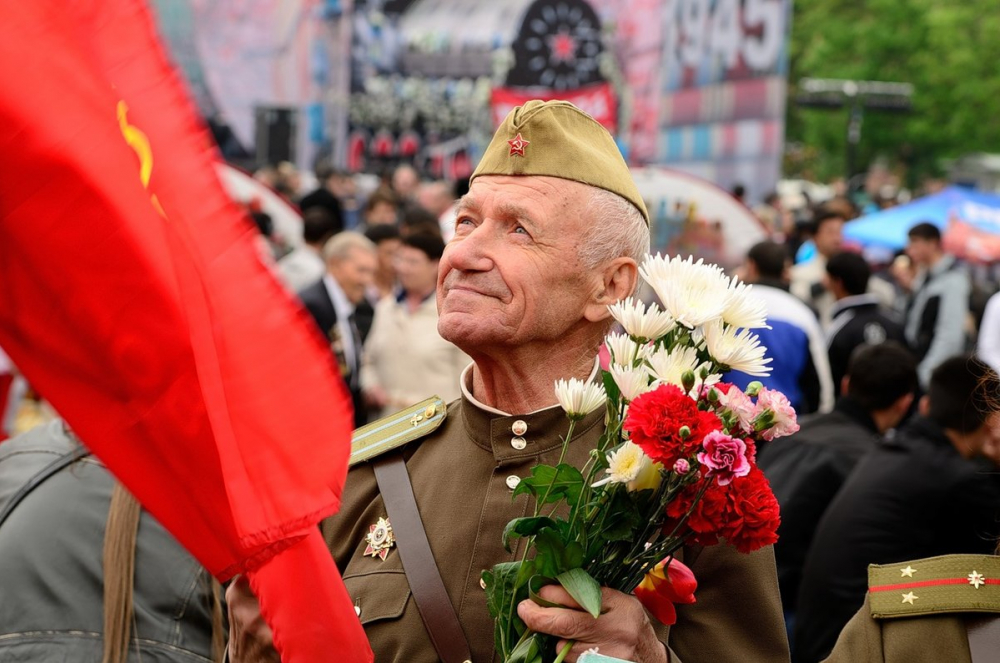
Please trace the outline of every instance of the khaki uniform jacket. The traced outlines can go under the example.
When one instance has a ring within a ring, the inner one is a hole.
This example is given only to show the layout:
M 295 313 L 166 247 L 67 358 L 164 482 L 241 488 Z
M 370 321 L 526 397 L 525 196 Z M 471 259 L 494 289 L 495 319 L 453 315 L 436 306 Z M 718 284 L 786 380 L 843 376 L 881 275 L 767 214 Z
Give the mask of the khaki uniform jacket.
M 446 589 L 469 642 L 474 663 L 494 662 L 494 630 L 480 582 L 481 572 L 499 562 L 519 560 L 520 552 L 505 553 L 500 536 L 509 519 L 529 515 L 528 495 L 511 500 L 512 487 L 538 463 L 556 464 L 568 422 L 558 406 L 519 417 L 486 410 L 464 397 L 450 404 L 446 419 L 438 430 L 391 453 L 403 453 L 423 522 Z M 703 548 L 686 548 L 682 557 L 698 578 L 697 604 L 678 606 L 678 624 L 658 631 L 672 651 L 672 661 L 718 663 L 787 663 L 789 657 L 771 547 L 746 556 L 725 545 Z M 369 527 L 387 515 L 369 462 L 355 466 L 349 474 L 340 512 L 322 524 L 324 536 L 340 569 L 379 663 L 429 663 L 438 659 L 412 597 L 396 548 L 392 548 L 384 561 L 364 554 Z M 603 429 L 603 413 L 595 413 L 578 423 L 566 461 L 581 467 Z M 519 450 L 512 445 L 514 421 L 524 421 L 526 447 Z
M 986 619 L 1000 622 L 1000 616 L 971 613 L 928 615 L 906 619 L 882 620 L 872 617 L 867 596 L 865 604 L 843 630 L 832 653 L 823 663 L 973 663 L 968 636 L 968 625 L 972 622 Z
M 906 562 L 868 566 L 869 591 L 861 608 L 843 629 L 826 663 L 985 663 L 1000 660 L 1000 588 L 997 583 L 1000 573 L 1000 557 L 989 555 L 944 555 Z

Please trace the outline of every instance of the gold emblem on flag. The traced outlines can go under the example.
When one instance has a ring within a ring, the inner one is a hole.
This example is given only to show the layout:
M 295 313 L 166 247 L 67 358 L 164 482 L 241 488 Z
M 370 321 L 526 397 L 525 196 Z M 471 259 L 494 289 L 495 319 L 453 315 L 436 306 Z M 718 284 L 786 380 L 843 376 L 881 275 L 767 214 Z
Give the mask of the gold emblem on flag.
M 369 555 L 373 557 L 378 557 L 384 561 L 389 551 L 395 544 L 394 536 L 390 522 L 385 518 L 379 518 L 376 524 L 370 526 L 369 533 L 364 537 L 368 545 L 363 555 Z

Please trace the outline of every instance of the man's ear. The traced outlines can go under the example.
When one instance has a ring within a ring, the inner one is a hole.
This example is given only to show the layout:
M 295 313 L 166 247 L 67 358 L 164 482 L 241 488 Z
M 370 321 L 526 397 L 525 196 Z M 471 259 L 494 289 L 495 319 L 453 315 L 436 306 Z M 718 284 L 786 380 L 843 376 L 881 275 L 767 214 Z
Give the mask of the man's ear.
M 900 397 L 895 404 L 895 408 L 900 415 L 903 416 L 909 411 L 912 406 L 915 395 L 913 392 Z
M 638 280 L 638 267 L 634 259 L 623 256 L 608 262 L 603 269 L 601 275 L 601 280 L 594 294 L 585 309 L 584 316 L 588 321 L 597 322 L 607 319 L 610 315 L 607 307 L 629 296 L 635 291 Z

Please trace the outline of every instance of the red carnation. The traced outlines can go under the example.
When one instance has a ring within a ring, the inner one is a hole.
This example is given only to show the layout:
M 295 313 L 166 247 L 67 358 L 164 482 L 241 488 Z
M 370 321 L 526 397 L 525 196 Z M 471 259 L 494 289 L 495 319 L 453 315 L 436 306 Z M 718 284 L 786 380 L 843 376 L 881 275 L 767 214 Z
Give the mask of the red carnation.
M 715 413 L 698 410 L 696 401 L 689 397 L 681 388 L 671 384 L 666 384 L 636 398 L 631 404 L 623 426 L 635 444 L 639 445 L 649 457 L 667 467 L 672 467 L 679 458 L 690 458 L 701 449 L 702 441 L 708 433 L 721 429 L 722 425 Z M 681 428 L 687 428 L 688 434 L 682 437 Z
M 694 533 L 693 541 L 699 545 L 708 546 L 717 544 L 724 521 L 727 504 L 726 487 L 719 486 L 713 480 L 691 513 L 685 527 L 678 531 L 677 535 L 682 535 L 688 530 Z M 698 495 L 702 486 L 701 481 L 684 488 L 666 507 L 667 518 L 663 530 L 668 536 L 677 524 L 691 508 L 691 504 Z
M 742 553 L 748 553 L 776 542 L 780 516 L 779 505 L 764 474 L 758 467 L 754 467 L 748 476 L 735 479 L 728 487 L 722 536 Z

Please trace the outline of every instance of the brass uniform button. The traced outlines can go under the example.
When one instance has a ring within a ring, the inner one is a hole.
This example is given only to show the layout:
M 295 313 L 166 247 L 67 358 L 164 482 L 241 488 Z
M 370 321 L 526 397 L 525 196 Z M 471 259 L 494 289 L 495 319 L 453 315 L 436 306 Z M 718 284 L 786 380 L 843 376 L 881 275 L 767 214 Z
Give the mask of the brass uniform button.
M 359 604 L 354 606 L 356 616 L 360 617 L 362 610 Z
M 528 427 L 526 423 L 522 420 L 516 420 L 512 425 L 511 430 L 514 435 L 520 437 L 524 435 L 527 431 Z
M 518 436 L 511 439 L 511 446 L 515 449 L 519 450 L 523 450 L 526 446 L 526 440 L 522 437 Z
M 506 484 L 510 490 L 516 489 L 519 484 L 521 479 L 515 475 L 511 475 L 506 478 Z

